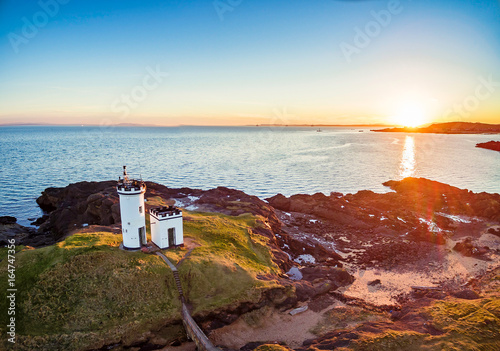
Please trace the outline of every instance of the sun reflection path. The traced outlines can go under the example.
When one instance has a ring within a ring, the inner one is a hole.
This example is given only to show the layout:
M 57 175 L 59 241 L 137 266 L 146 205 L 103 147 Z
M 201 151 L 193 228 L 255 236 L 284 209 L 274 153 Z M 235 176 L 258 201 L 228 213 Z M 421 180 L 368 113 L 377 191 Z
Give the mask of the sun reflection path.
M 415 172 L 415 145 L 413 136 L 406 136 L 400 167 L 400 177 L 404 178 L 413 176 Z

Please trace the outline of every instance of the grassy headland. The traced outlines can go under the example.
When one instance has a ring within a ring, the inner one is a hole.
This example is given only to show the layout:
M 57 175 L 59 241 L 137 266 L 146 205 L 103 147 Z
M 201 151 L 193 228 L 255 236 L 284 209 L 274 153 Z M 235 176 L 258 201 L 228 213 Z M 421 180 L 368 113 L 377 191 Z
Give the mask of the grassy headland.
M 38 249 L 19 247 L 16 256 L 16 320 L 17 350 L 84 350 L 110 344 L 121 343 L 125 345 L 139 340 L 150 331 L 156 331 L 180 319 L 180 305 L 171 271 L 157 256 L 136 252 L 125 252 L 118 248 L 122 236 L 107 232 L 85 232 L 81 231 L 54 245 Z M 179 266 L 180 276 L 189 301 L 195 308 L 195 313 L 204 313 L 245 302 L 257 302 L 265 288 L 277 286 L 273 280 L 259 280 L 256 276 L 271 274 L 277 270 L 263 237 L 252 234 L 251 228 L 257 225 L 257 218 L 250 215 L 235 217 L 212 213 L 187 214 L 184 224 L 185 236 L 198 244 Z M 175 262 L 188 252 L 187 247 L 164 252 Z M 0 289 L 7 290 L 7 271 L 0 271 Z M 1 331 L 4 335 L 8 317 L 5 313 L 1 318 Z M 0 309 L 6 312 L 8 300 L 1 299 Z M 4 264 L 7 256 L 6 249 L 1 249 L 0 258 Z

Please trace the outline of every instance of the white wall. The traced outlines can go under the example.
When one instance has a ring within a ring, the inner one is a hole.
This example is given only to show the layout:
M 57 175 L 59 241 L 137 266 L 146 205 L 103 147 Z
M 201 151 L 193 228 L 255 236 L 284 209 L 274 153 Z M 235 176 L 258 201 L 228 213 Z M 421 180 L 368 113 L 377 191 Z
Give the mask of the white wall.
M 132 195 L 124 195 L 119 193 L 120 203 L 120 210 L 122 225 L 123 246 L 130 249 L 136 249 L 141 247 L 139 235 L 139 228 L 146 226 L 145 215 L 144 192 Z M 138 210 L 142 205 L 142 213 Z
M 175 228 L 175 245 L 179 245 L 183 244 L 183 224 L 182 215 L 176 215 L 172 216 L 160 217 L 156 218 L 156 216 L 150 213 L 151 232 L 151 236 L 152 240 L 156 245 L 162 249 L 167 248 L 174 244 L 169 242 L 168 237 L 168 228 Z

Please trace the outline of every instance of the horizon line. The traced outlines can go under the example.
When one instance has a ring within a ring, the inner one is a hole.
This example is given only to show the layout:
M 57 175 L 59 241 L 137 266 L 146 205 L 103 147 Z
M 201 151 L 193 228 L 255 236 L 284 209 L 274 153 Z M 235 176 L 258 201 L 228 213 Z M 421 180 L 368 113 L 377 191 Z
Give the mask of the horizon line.
M 405 125 L 378 123 L 343 124 L 310 124 L 306 123 L 292 124 L 247 124 L 243 125 L 231 124 L 218 125 L 208 124 L 188 124 L 166 125 L 152 124 L 130 123 L 114 124 L 108 125 L 73 123 L 69 124 L 47 123 L 17 123 L 4 123 L 0 124 L 0 127 L 31 126 L 49 126 L 98 127 L 106 128 L 113 127 L 405 127 Z M 479 122 L 455 121 L 451 121 L 447 122 L 431 122 L 415 127 L 419 128 L 432 125 L 433 124 L 459 123 L 483 124 L 500 125 L 500 124 Z

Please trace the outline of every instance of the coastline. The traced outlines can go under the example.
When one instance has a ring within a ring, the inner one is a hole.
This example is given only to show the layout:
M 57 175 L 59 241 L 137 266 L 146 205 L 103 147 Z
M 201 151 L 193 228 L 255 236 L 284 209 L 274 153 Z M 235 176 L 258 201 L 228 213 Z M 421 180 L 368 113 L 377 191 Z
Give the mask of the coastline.
M 383 184 L 395 192 L 380 194 L 367 191 L 344 195 L 339 193 L 289 196 L 277 195 L 264 201 L 236 190 L 221 187 L 208 190 L 168 188 L 156 183 L 148 183 L 147 204 L 170 203 L 182 207 L 186 213 L 189 250 L 206 250 L 203 240 L 189 228 L 205 216 L 225 218 L 225 222 L 255 216 L 260 224 L 251 229 L 253 241 L 265 240 L 267 249 L 277 272 L 264 275 L 254 282 L 275 282 L 260 292 L 257 300 L 236 300 L 232 298 L 215 310 L 198 309 L 194 316 L 212 340 L 229 349 L 236 349 L 260 342 L 279 341 L 300 350 L 306 342 L 312 344 L 341 342 L 330 332 L 347 329 L 360 340 L 369 340 L 363 329 L 374 323 L 383 323 L 380 333 L 390 332 L 399 322 L 393 318 L 396 310 L 429 308 L 438 302 L 459 296 L 489 296 L 474 282 L 500 267 L 500 195 L 471 192 L 421 178 L 408 178 L 401 181 L 390 181 Z M 40 247 L 20 252 L 26 255 L 64 243 L 77 237 L 89 237 L 79 245 L 92 242 L 96 232 L 100 232 L 114 242 L 119 241 L 119 216 L 116 210 L 117 199 L 111 182 L 74 183 L 64 188 L 48 188 L 36 202 L 49 213 L 40 223 L 39 231 L 22 234 L 22 228 L 11 221 L 2 227 L 2 233 L 18 238 L 21 244 Z M 109 339 L 105 346 L 117 341 L 123 346 L 139 342 L 166 346 L 178 339 L 161 338 L 153 329 L 142 336 L 129 333 L 129 339 Z M 179 265 L 184 284 L 191 284 L 184 272 L 192 270 L 187 248 L 175 253 L 166 250 L 165 254 Z M 423 303 L 421 292 L 413 290 L 413 286 L 439 288 L 440 293 Z M 403 330 L 417 330 L 424 335 L 432 332 L 422 322 L 413 327 L 406 325 Z M 340 313 L 346 320 L 345 325 L 331 326 L 328 321 Z M 290 312 L 300 307 L 308 308 L 306 312 L 291 316 Z M 192 294 L 191 301 L 198 305 L 206 299 Z M 301 275 L 299 279 L 289 272 L 292 266 Z M 433 215 L 428 217 L 429 204 Z M 107 254 L 114 252 L 112 245 Z

